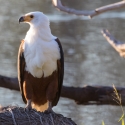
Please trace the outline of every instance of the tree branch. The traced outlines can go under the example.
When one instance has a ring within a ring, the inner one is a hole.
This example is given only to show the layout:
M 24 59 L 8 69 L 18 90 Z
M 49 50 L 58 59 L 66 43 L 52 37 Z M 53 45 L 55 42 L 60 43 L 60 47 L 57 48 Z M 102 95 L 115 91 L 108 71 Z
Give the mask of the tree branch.
M 94 10 L 89 11 L 87 10 L 78 10 L 70 8 L 67 7 L 62 5 L 61 0 L 52 0 L 52 2 L 54 6 L 55 7 L 59 10 L 67 13 L 72 14 L 84 16 L 89 16 L 91 18 L 98 15 L 103 13 L 109 11 L 117 9 L 124 7 L 125 7 L 125 1 L 123 1 L 115 3 L 101 7 Z
M 52 2 L 55 8 L 56 7 L 58 10 L 71 14 L 79 15 L 88 16 L 95 13 L 95 9 L 94 11 L 90 11 L 82 10 L 84 11 L 77 10 L 70 8 L 67 7 L 62 5 L 61 0 L 52 0 Z
M 63 115 L 50 112 L 51 113 L 39 112 L 35 111 L 37 110 L 32 110 L 28 111 L 21 107 L 7 106 L 9 107 L 2 107 L 0 110 L 0 124 L 3 125 L 76 125 L 76 123 L 74 122 L 69 118 L 64 117 Z
M 108 30 L 102 30 L 102 33 L 103 35 L 109 43 L 120 55 L 120 56 L 125 57 L 125 43 L 121 42 L 122 41 L 117 40 L 110 34 Z
M 0 75 L 0 87 L 9 88 L 7 89 L 15 90 L 19 91 L 19 89 L 20 91 L 18 82 L 17 78 L 12 78 Z
M 62 88 L 61 97 L 70 98 L 68 99 L 73 99 L 77 104 L 90 105 L 94 104 L 98 105 L 109 104 L 114 105 L 118 105 L 113 99 L 114 91 L 113 87 L 107 86 L 85 86 L 81 88 L 79 87 L 73 87 L 63 86 Z M 0 76 L 0 87 L 8 88 L 10 89 L 19 91 L 19 87 L 17 78 L 11 78 L 3 76 Z M 120 88 L 120 87 L 118 88 L 117 86 L 117 90 L 120 95 L 121 95 L 122 101 L 122 105 L 125 105 L 125 88 Z
M 98 15 L 103 13 L 109 11 L 117 9 L 121 8 L 120 9 L 123 7 L 125 7 L 125 1 L 120 1 L 122 2 L 119 2 L 108 5 L 95 9 L 95 13 L 90 15 L 91 18 Z

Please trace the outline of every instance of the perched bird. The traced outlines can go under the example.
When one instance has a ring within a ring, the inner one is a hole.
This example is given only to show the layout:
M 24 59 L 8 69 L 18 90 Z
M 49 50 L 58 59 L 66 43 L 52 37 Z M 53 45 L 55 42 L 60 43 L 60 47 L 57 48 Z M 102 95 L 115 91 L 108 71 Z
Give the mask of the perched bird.
M 18 77 L 20 89 L 22 95 L 23 101 L 27 104 L 26 107 L 27 110 L 34 108 L 39 111 L 43 111 L 47 110 L 48 111 L 52 111 L 52 107 L 57 105 L 60 95 L 63 81 L 64 67 L 64 63 L 63 50 L 60 42 L 59 39 L 51 34 L 49 18 L 41 12 L 35 11 L 37 12 L 31 12 L 26 14 L 19 19 L 19 23 L 22 22 L 27 23 L 31 26 L 30 27 L 24 39 L 21 43 L 19 48 L 18 57 Z

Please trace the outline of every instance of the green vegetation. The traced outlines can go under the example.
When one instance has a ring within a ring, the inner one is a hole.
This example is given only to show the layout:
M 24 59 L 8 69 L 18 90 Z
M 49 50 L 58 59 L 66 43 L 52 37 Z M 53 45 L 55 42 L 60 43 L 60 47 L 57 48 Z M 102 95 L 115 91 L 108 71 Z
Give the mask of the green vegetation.
M 102 125 L 105 125 L 104 121 L 102 121 Z
M 114 94 L 113 95 L 113 100 L 117 102 L 119 105 L 122 111 L 122 114 L 119 120 L 117 121 L 122 123 L 121 124 L 121 125 L 125 125 L 124 121 L 125 122 L 124 120 L 125 116 L 122 104 L 122 101 L 121 96 L 118 92 L 115 86 L 114 85 L 113 83 Z M 104 121 L 102 121 L 102 125 L 105 125 Z

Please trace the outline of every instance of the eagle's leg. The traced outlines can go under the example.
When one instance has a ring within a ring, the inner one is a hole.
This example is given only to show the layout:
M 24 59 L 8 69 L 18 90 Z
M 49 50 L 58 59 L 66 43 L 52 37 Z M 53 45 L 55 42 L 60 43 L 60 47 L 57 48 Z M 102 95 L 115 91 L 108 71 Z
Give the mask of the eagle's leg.
M 50 101 L 48 101 L 47 105 L 48 103 L 48 105 L 47 109 L 43 112 L 47 113 L 54 113 L 54 111 L 52 109 L 52 102 Z
M 52 107 L 52 102 L 48 101 L 48 107 L 47 109 L 49 112 L 53 112 Z
M 28 111 L 32 109 L 31 100 L 27 100 L 27 103 L 25 109 Z
M 46 93 L 46 97 L 48 102 L 47 104 L 48 104 L 47 110 L 45 111 L 49 112 L 53 112 L 54 114 L 54 111 L 52 109 L 53 106 L 52 103 L 54 100 L 56 96 L 56 94 L 58 90 L 58 81 L 56 77 L 56 75 L 54 75 L 54 78 L 52 82 L 51 80 L 51 82 L 48 86 Z
M 24 91 L 24 95 L 26 99 L 27 103 L 25 109 L 28 111 L 32 109 L 32 104 L 31 106 L 32 98 L 32 88 L 29 82 L 27 81 L 29 80 L 25 81 L 24 82 L 23 87 Z

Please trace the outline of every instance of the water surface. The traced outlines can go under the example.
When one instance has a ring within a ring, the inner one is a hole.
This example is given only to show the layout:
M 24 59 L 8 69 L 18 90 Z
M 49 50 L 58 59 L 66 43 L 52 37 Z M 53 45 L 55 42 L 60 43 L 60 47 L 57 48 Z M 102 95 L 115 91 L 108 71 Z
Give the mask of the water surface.
M 106 41 L 103 37 L 100 32 L 102 29 L 107 28 L 114 36 L 120 40 L 125 41 L 124 35 L 125 33 L 125 13 L 123 10 L 119 11 L 113 11 L 109 13 L 105 13 L 90 20 L 87 17 L 71 15 L 58 11 L 52 6 L 51 1 L 47 0 L 21 0 L 23 1 L 15 0 L 5 0 L 7 1 L 0 0 L 0 74 L 11 77 L 17 77 L 17 68 L 16 70 L 17 56 L 18 48 L 21 40 L 25 37 L 26 32 L 29 28 L 28 24 L 18 24 L 18 18 L 23 14 L 33 11 L 42 11 L 47 14 L 51 22 L 51 27 L 53 35 L 58 36 L 62 44 L 64 50 L 65 56 L 65 68 L 64 85 L 71 86 L 79 86 L 83 87 L 85 85 L 105 85 L 112 86 L 112 85 L 124 87 L 125 81 L 125 76 L 124 78 L 125 70 L 125 59 L 121 58 L 118 54 Z M 55 112 L 62 113 L 65 117 L 70 117 L 79 125 L 101 125 L 102 120 L 104 120 L 106 125 L 119 125 L 118 120 L 122 113 L 120 107 L 116 106 L 107 106 L 109 105 L 101 106 L 95 106 L 97 105 L 88 106 L 78 105 L 72 100 L 64 98 L 61 98 L 58 105 L 54 108 Z M 97 7 L 111 3 L 116 2 L 116 0 L 102 1 L 95 0 L 93 3 L 91 0 L 82 1 L 84 0 L 63 0 L 63 4 L 78 9 L 86 9 L 91 10 Z M 20 106 L 24 106 L 21 96 L 19 92 L 13 91 L 6 89 L 0 88 L 0 105 L 18 104 Z

